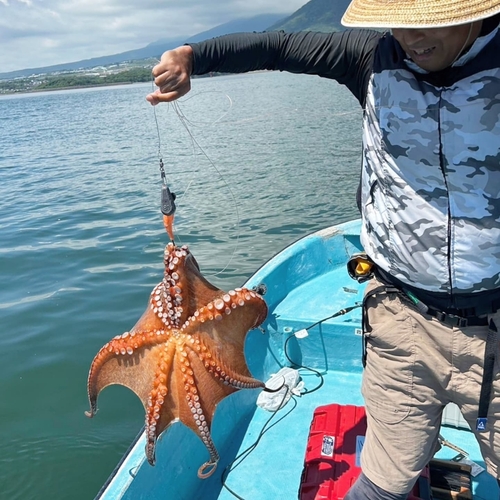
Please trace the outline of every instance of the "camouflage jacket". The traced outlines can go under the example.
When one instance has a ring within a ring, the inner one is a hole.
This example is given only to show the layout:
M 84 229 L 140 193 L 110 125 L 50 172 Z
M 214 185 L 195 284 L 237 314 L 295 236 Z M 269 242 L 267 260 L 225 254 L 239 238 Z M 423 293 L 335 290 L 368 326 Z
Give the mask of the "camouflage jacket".
M 364 108 L 363 159 L 360 208 L 364 222 L 361 237 L 365 249 L 379 267 L 398 282 L 441 296 L 452 297 L 457 294 L 465 304 L 471 294 L 479 298 L 494 289 L 500 292 L 500 56 L 500 35 L 498 28 L 500 15 L 485 21 L 480 36 L 469 50 L 447 70 L 427 74 L 411 62 L 391 35 L 367 30 L 351 30 L 335 33 L 293 33 L 273 32 L 230 35 L 191 45 L 194 52 L 194 74 L 203 74 L 211 71 L 236 72 L 264 69 L 313 74 L 334 79 L 348 87 Z
M 402 52 L 395 50 L 393 37 L 382 38 L 374 60 L 374 70 L 369 82 L 364 117 L 364 145 L 361 207 L 364 220 L 362 242 L 367 252 L 382 269 L 401 281 L 425 290 L 440 292 L 468 293 L 498 288 L 500 284 L 500 60 L 500 36 L 498 28 L 486 36 L 478 38 L 472 48 L 456 62 L 443 85 L 438 86 L 426 80 L 426 76 Z

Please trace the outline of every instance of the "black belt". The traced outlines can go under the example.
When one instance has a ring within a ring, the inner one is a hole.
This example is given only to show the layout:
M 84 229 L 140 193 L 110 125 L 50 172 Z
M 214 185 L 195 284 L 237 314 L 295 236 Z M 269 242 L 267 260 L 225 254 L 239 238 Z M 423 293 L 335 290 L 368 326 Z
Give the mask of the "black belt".
M 426 314 L 451 327 L 455 327 L 464 328 L 470 326 L 485 326 L 489 324 L 487 316 L 477 317 L 479 316 L 463 316 L 458 314 L 454 314 L 438 310 L 431 307 L 427 306 Z
M 411 292 L 405 289 L 399 291 L 402 297 L 410 301 L 412 305 L 414 305 L 420 313 L 428 315 L 435 318 L 439 321 L 451 327 L 458 327 L 462 328 L 470 326 L 484 326 L 488 325 L 488 319 L 486 313 L 480 316 L 476 313 L 474 308 L 464 309 L 457 309 L 452 312 L 450 310 L 446 311 L 440 310 L 432 306 L 425 304 Z

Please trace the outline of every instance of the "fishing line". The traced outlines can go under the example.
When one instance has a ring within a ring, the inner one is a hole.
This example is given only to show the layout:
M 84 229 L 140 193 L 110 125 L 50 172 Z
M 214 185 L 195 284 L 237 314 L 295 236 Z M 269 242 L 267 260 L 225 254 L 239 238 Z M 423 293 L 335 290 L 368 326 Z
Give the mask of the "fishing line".
M 217 272 L 210 274 L 206 276 L 216 276 L 221 274 L 227 270 L 234 258 L 237 252 L 239 244 L 241 227 L 241 222 L 238 204 L 234 193 L 229 184 L 220 171 L 213 160 L 212 160 L 191 131 L 190 126 L 196 126 L 196 124 L 188 119 L 182 110 L 179 102 L 175 101 L 169 103 L 176 114 L 180 122 L 188 134 L 193 144 L 193 151 L 197 147 L 215 171 L 226 187 L 234 205 L 236 234 L 233 250 L 225 266 Z M 161 149 L 161 136 L 158 118 L 155 107 L 153 106 L 154 117 L 158 141 L 158 155 L 160 163 L 160 171 L 163 167 Z M 222 120 L 230 111 L 232 107 L 232 100 L 227 94 L 226 97 L 229 101 L 229 109 L 216 120 L 210 123 L 214 124 Z M 186 195 L 194 180 L 191 180 L 183 193 L 182 198 Z M 182 101 L 184 102 L 196 96 L 192 96 Z M 152 84 L 154 91 L 154 78 Z
M 236 493 L 226 484 L 227 476 L 243 462 L 255 449 L 266 432 L 270 430 L 284 419 L 297 407 L 297 399 L 292 395 L 290 399 L 286 402 L 286 398 L 291 389 L 287 386 L 287 390 L 284 395 L 281 403 L 277 410 L 268 418 L 254 443 L 244 450 L 234 458 L 234 460 L 227 465 L 221 477 L 222 486 L 232 495 L 239 500 L 246 500 Z M 272 420 L 276 417 L 278 411 L 285 407 L 290 401 L 293 401 L 293 406 L 277 420 L 271 424 Z
M 324 382 L 324 377 L 322 373 L 315 369 L 301 364 L 291 359 L 287 352 L 287 348 L 289 341 L 293 338 L 297 338 L 297 332 L 294 334 L 290 335 L 286 340 L 284 344 L 284 353 L 289 362 L 293 365 L 301 369 L 304 369 L 314 373 L 320 378 L 319 384 L 314 388 L 310 390 L 306 390 L 303 395 L 312 393 L 318 390 L 323 386 Z M 362 306 L 362 303 L 355 303 L 354 305 L 340 310 L 335 313 L 316 322 L 303 329 L 308 332 L 313 328 L 321 324 L 326 321 L 346 314 Z
M 189 128 L 189 121 L 184 114 L 178 103 L 174 101 L 171 104 L 181 123 L 190 137 L 192 141 L 207 160 L 225 185 L 234 204 L 236 221 L 235 225 L 236 229 L 236 236 L 232 254 L 230 256 L 224 268 L 217 272 L 207 275 L 210 276 L 216 276 L 221 274 L 227 270 L 235 256 L 238 249 L 241 229 L 241 223 L 239 209 L 237 201 L 233 191 L 230 185 L 220 171 L 213 160 L 209 156 Z M 227 96 L 231 104 L 232 106 L 232 102 L 228 96 Z M 217 120 L 218 122 L 222 117 Z
M 320 381 L 317 386 L 310 390 L 306 390 L 300 395 L 310 394 L 320 389 L 324 384 L 324 378 L 323 374 L 319 371 L 296 362 L 289 357 L 287 350 L 288 342 L 293 338 L 295 338 L 295 335 L 290 335 L 286 340 L 284 344 L 284 354 L 287 359 L 291 364 L 292 366 L 312 372 L 319 377 Z
M 156 112 L 156 106 L 153 106 L 153 112 L 156 129 L 157 134 L 158 146 L 158 157 L 160 164 L 160 171 L 162 172 L 163 167 L 163 163 L 161 149 L 161 137 L 160 130 L 157 113 Z M 184 197 L 188 191 L 193 181 L 194 180 L 190 180 L 187 187 L 184 190 L 181 196 L 179 196 L 178 200 L 181 201 Z M 169 108 L 167 105 L 166 110 L 168 113 Z M 198 172 L 198 170 L 191 171 L 194 173 Z M 154 89 L 154 82 L 153 84 L 153 91 Z M 186 171 L 183 172 L 186 173 Z
M 232 100 L 228 94 L 223 94 L 229 102 L 229 107 L 227 111 L 221 115 L 216 120 L 208 122 L 200 121 L 194 122 L 196 121 L 189 120 L 179 107 L 179 110 L 187 123 L 192 126 L 198 126 L 198 127 L 207 125 L 211 126 L 219 122 L 229 114 L 232 108 L 233 104 Z M 221 94 L 223 93 L 219 91 L 210 91 L 206 90 L 208 91 L 203 91 L 196 94 L 185 97 L 176 101 L 172 102 L 172 104 L 183 104 L 192 99 L 201 95 L 210 93 Z
M 153 106 L 153 112 L 156 129 L 157 134 L 158 146 L 158 157 L 161 161 L 162 158 L 161 149 L 161 137 L 159 125 L 158 118 L 156 111 L 156 106 Z M 168 107 L 167 110 L 168 112 Z

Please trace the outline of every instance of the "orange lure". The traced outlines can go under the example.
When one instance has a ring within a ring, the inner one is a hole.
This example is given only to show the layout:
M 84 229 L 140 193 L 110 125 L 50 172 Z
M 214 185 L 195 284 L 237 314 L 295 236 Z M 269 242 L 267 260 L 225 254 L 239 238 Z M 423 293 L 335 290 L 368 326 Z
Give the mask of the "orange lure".
M 164 226 L 169 237 L 172 242 L 174 242 L 173 224 L 174 220 L 174 214 L 170 215 L 163 215 L 163 220 Z
M 161 209 L 163 216 L 163 220 L 164 226 L 171 241 L 174 242 L 174 238 L 173 227 L 175 211 L 176 210 L 175 201 L 176 195 L 170 191 L 167 185 L 163 184 L 162 188 L 161 201 Z

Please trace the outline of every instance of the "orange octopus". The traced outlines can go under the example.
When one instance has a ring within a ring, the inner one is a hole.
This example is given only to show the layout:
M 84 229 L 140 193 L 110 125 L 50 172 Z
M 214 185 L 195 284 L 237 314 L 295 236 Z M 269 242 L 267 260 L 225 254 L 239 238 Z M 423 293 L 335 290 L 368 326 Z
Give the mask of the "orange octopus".
M 261 296 L 253 290 L 237 288 L 226 293 L 208 282 L 202 275 L 196 261 L 186 246 L 178 247 L 169 242 L 164 253 L 165 270 L 163 280 L 153 289 L 146 311 L 130 331 L 116 337 L 102 347 L 92 362 L 88 379 L 88 394 L 91 410 L 85 413 L 91 418 L 97 411 L 97 398 L 101 390 L 112 384 L 121 384 L 132 390 L 141 400 L 145 408 L 146 458 L 152 466 L 155 462 L 155 444 L 160 434 L 174 421 L 180 420 L 199 436 L 209 452 L 209 460 L 199 468 L 198 476 L 202 478 L 210 476 L 216 468 L 219 456 L 211 437 L 211 425 L 216 406 L 222 399 L 237 390 L 248 388 L 265 388 L 264 383 L 251 377 L 244 356 L 244 341 L 248 330 L 258 326 L 266 319 L 267 307 Z

